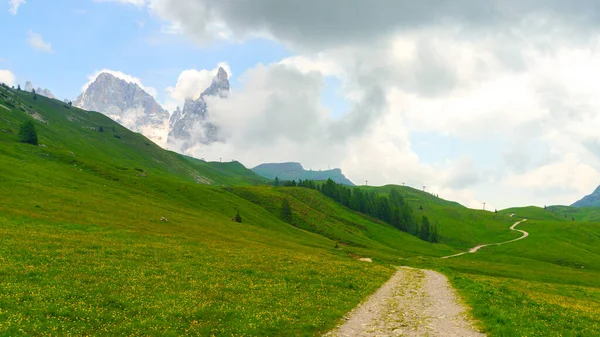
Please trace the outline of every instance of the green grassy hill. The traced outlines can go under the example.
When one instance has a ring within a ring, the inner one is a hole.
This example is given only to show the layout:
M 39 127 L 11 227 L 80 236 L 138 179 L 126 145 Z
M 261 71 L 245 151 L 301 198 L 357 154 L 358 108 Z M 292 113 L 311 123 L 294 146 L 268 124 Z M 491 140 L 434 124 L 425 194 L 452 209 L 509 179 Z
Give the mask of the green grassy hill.
M 394 188 L 410 203 L 416 217 L 426 216 L 439 227 L 440 244 L 427 243 L 370 217 L 349 210 L 314 189 L 286 187 L 276 188 L 238 163 L 209 163 L 161 149 L 143 136 L 131 132 L 101 114 L 84 111 L 44 97 L 0 88 L 0 335 L 235 335 L 314 336 L 331 329 L 344 315 L 384 283 L 400 264 L 439 269 L 448 274 L 490 336 L 600 335 L 600 253 L 600 227 L 583 219 L 593 219 L 594 210 L 578 209 L 575 223 L 562 214 L 575 210 L 529 208 L 505 210 L 498 213 L 474 210 L 406 186 L 359 187 L 364 190 L 385 194 Z M 518 227 L 530 232 L 528 239 L 445 260 L 438 257 L 463 251 L 475 245 L 510 240 L 521 235 L 508 227 L 522 217 L 531 219 Z M 28 118 L 34 118 L 41 146 L 18 142 L 18 126 Z M 281 214 L 283 199 L 289 200 L 292 211 L 291 220 Z M 372 257 L 374 263 L 359 262 L 359 257 Z M 239 211 L 242 224 L 230 220 Z
M 518 238 L 519 234 L 507 230 L 514 221 L 506 214 L 495 213 L 486 211 L 469 209 L 455 202 L 442 199 L 431 194 L 410 187 L 391 185 L 381 187 L 360 187 L 362 190 L 384 194 L 388 194 L 391 189 L 396 189 L 414 209 L 414 216 L 419 220 L 424 216 L 439 227 L 440 242 L 457 249 L 465 250 L 480 244 L 499 242 Z
M 572 219 L 568 218 L 565 218 L 564 215 L 551 210 L 550 208 L 546 209 L 534 206 L 530 206 L 526 207 L 518 207 L 505 209 L 499 212 L 500 214 L 511 215 L 516 219 L 521 219 L 525 218 L 529 219 L 542 220 L 567 221 Z

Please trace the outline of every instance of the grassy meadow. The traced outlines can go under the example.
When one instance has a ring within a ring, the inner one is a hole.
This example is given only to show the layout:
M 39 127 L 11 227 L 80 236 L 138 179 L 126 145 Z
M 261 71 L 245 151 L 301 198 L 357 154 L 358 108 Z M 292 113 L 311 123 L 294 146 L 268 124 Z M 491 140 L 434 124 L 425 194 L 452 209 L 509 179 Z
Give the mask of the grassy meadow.
M 471 209 L 406 186 L 359 187 L 366 190 L 386 194 L 394 187 L 409 202 L 417 219 L 426 216 L 439 227 L 440 244 L 431 244 L 367 216 L 349 210 L 314 189 L 276 187 L 236 162 L 212 163 L 166 151 L 139 134 L 131 132 L 99 113 L 84 111 L 44 97 L 0 88 L 0 335 L 87 335 L 316 336 L 334 327 L 345 314 L 381 286 L 400 264 L 435 269 L 447 274 L 489 336 L 600 336 L 600 226 L 592 222 L 595 209 L 514 208 L 495 213 Z M 446 260 L 438 257 L 454 254 L 480 244 L 507 241 L 521 236 L 508 228 L 521 218 L 531 219 L 518 227 L 531 233 L 527 239 Z M 40 146 L 18 142 L 19 124 L 34 117 Z M 288 220 L 281 213 L 283 199 L 288 200 L 293 214 Z M 242 224 L 230 220 L 239 211 Z M 359 261 L 360 257 L 373 258 L 373 264 Z
M 468 254 L 441 262 L 435 258 L 427 262 L 415 261 L 420 265 L 438 269 L 450 276 L 450 280 L 473 309 L 472 314 L 479 319 L 484 330 L 491 336 L 600 336 L 600 224 L 541 220 L 529 220 L 517 227 L 530 233 L 528 238 L 505 245 L 484 248 L 475 254 Z

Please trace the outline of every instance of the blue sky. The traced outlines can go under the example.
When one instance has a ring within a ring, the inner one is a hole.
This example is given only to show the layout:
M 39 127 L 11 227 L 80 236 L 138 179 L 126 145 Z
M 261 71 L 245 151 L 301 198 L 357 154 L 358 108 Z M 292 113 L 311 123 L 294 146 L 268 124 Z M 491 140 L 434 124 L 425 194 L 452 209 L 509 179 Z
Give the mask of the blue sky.
M 7 32 L 4 44 L 11 47 L 0 50 L 0 68 L 12 70 L 21 86 L 26 81 L 32 81 L 36 86 L 47 87 L 58 97 L 71 99 L 78 95 L 82 86 L 88 81 L 87 76 L 104 68 L 121 71 L 141 79 L 144 85 L 158 89 L 158 100 L 164 100 L 164 89 L 175 84 L 180 73 L 186 69 L 212 69 L 220 62 L 228 62 L 234 74 L 239 74 L 258 63 L 276 62 L 290 55 L 282 45 L 263 39 L 257 39 L 243 43 L 216 42 L 201 46 L 192 43 L 183 35 L 162 33 L 165 23 L 158 19 L 147 8 L 115 3 L 99 3 L 92 1 L 40 1 L 30 0 L 19 8 L 17 15 L 12 15 L 8 10 L 0 11 L 0 30 Z M 27 42 L 29 30 L 43 36 L 43 40 L 51 44 L 52 52 L 48 53 L 34 50 Z M 234 76 L 232 86 L 237 85 Z

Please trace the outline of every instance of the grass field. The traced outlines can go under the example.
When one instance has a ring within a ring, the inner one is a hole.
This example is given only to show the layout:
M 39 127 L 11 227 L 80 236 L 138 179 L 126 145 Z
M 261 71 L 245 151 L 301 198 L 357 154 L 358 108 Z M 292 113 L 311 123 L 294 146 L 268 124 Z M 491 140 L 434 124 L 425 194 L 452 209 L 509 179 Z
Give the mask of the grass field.
M 444 260 L 416 261 L 420 265 L 440 269 L 450 276 L 452 282 L 473 309 L 473 315 L 480 320 L 485 331 L 493 336 L 600 336 L 600 224 L 529 220 L 518 227 L 531 233 L 527 239 L 501 246 L 484 248 L 475 254 L 469 254 L 453 259 Z
M 0 335 L 237 335 L 314 336 L 329 330 L 351 309 L 386 281 L 399 264 L 438 269 L 447 274 L 490 336 L 600 336 L 598 309 L 600 305 L 600 226 L 592 221 L 598 210 L 551 207 L 546 210 L 534 207 L 503 210 L 497 213 L 474 210 L 406 186 L 359 187 L 380 194 L 396 188 L 411 205 L 417 218 L 425 215 L 439 227 L 441 244 L 430 244 L 342 206 L 314 190 L 299 188 L 276 188 L 237 162 L 211 163 L 165 151 L 141 135 L 130 132 L 101 114 L 80 110 L 46 98 L 0 89 L 0 298 Z M 438 259 L 481 244 L 511 240 L 521 235 L 508 227 L 521 218 L 531 219 L 518 227 L 531 233 L 527 239 L 446 260 Z M 41 147 L 18 142 L 18 124 L 35 116 Z M 294 215 L 287 223 L 281 215 L 281 200 L 288 199 Z M 371 257 L 375 263 L 358 262 L 358 257 Z M 239 210 L 243 223 L 230 221 Z

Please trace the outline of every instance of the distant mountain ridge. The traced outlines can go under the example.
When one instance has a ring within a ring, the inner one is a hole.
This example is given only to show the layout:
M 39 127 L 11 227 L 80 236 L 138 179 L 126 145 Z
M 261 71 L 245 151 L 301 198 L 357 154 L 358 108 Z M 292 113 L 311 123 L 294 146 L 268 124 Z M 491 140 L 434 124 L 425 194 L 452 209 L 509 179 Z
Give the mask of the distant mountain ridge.
M 45 88 L 42 88 L 38 87 L 35 91 L 36 94 L 44 96 L 52 99 L 56 99 L 56 98 L 49 89 Z M 25 91 L 32 92 L 34 91 L 34 86 L 31 81 L 27 81 L 24 88 Z
M 269 179 L 275 179 L 276 176 L 281 180 L 304 180 L 308 179 L 313 180 L 324 180 L 331 179 L 335 182 L 350 186 L 356 186 L 348 179 L 347 179 L 339 168 L 321 171 L 305 170 L 300 163 L 292 162 L 286 163 L 268 163 L 259 165 L 252 169 L 254 172 L 259 175 Z
M 574 207 L 599 207 L 600 205 L 600 186 L 598 186 L 593 192 L 593 193 L 584 197 L 570 206 Z

